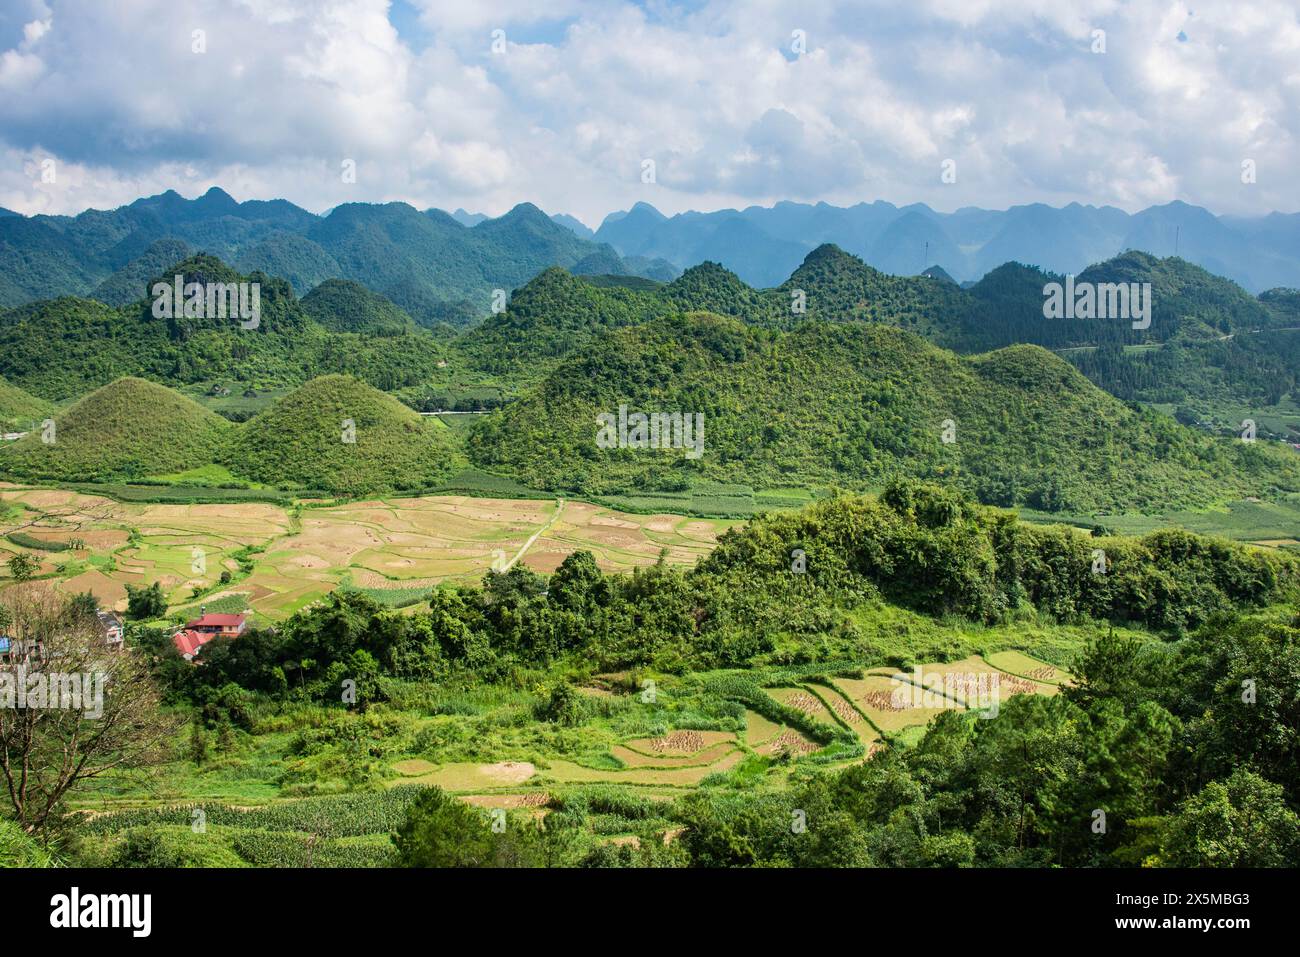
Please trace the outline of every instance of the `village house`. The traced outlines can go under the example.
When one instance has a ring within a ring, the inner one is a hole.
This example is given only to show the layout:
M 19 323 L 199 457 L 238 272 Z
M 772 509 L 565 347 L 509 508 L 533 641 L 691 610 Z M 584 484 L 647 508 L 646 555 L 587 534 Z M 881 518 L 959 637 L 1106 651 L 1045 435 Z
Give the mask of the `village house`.
M 40 659 L 43 651 L 41 642 L 25 642 L 13 636 L 0 633 L 0 666 L 9 666 Z M 124 630 L 121 618 L 115 613 L 96 609 L 96 616 L 100 633 L 105 645 L 111 650 L 120 650 L 124 645 Z
M 235 638 L 242 634 L 246 626 L 245 616 L 236 614 L 208 614 L 202 607 L 200 617 L 189 622 L 173 635 L 173 642 L 184 660 L 191 661 L 203 645 L 218 637 Z
M 99 623 L 102 636 L 106 644 L 113 649 L 119 649 L 123 646 L 124 632 L 121 619 L 113 612 L 97 611 L 96 616 Z

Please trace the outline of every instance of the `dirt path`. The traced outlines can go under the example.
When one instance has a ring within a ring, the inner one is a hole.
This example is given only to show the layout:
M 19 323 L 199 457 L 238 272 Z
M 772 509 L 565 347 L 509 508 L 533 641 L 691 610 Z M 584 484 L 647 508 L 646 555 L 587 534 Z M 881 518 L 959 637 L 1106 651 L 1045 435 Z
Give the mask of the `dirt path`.
M 565 503 L 565 499 L 557 499 L 557 508 L 554 514 L 540 529 L 527 539 L 512 559 L 498 570 L 502 572 L 507 572 L 520 560 L 540 536 L 553 526 L 563 511 Z

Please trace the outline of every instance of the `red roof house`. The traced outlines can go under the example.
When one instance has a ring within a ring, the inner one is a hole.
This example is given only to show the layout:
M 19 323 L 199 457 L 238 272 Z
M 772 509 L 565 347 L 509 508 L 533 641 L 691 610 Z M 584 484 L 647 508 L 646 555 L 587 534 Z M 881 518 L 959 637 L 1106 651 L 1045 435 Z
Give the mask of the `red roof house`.
M 211 640 L 211 636 L 204 636 L 189 629 L 176 632 L 173 636 L 173 641 L 178 651 L 185 660 L 192 660 L 194 656 L 202 645 Z
M 209 614 L 203 613 L 200 617 L 187 623 L 182 629 L 173 635 L 173 641 L 179 653 L 187 660 L 191 660 L 202 646 L 218 637 L 236 638 L 245 631 L 246 623 L 244 615 L 226 614 Z
M 202 614 L 199 618 L 186 623 L 185 628 L 212 637 L 236 637 L 244 631 L 246 623 L 244 615 L 230 614 Z

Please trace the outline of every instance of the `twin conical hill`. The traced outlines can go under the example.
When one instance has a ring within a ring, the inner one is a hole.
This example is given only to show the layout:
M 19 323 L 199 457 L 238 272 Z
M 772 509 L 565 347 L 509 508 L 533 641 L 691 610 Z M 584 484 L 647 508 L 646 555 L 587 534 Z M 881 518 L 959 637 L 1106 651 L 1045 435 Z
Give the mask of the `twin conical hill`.
M 0 453 L 0 467 L 14 474 L 34 478 L 89 481 L 103 481 L 136 478 L 182 471 L 214 462 L 232 425 L 171 389 L 137 378 L 123 378 L 100 388 L 53 416 L 52 428 L 40 427 Z
M 453 448 L 450 431 L 440 423 L 419 415 L 397 400 L 349 376 L 329 375 L 312 379 L 245 424 L 229 447 L 228 465 L 234 473 L 280 487 L 314 489 L 345 495 L 432 487 L 463 461 Z

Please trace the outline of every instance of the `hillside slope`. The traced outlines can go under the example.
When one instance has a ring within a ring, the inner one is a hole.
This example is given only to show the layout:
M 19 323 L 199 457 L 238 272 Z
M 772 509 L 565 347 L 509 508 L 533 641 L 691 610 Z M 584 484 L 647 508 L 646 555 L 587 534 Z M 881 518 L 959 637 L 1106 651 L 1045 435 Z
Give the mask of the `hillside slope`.
M 116 309 L 97 301 L 67 297 L 27 304 L 0 314 L 0 376 L 45 399 L 71 399 L 123 376 L 136 376 L 171 385 L 219 381 L 251 383 L 261 388 L 297 384 L 324 373 L 350 373 L 388 391 L 438 381 L 449 347 L 427 331 L 415 329 L 380 297 L 354 286 L 342 287 L 352 294 L 331 295 L 332 287 L 313 299 L 314 312 L 333 328 L 361 327 L 368 333 L 333 332 L 316 321 L 285 280 L 258 273 L 240 274 L 215 257 L 198 254 L 164 269 L 152 281 L 171 283 L 178 273 L 185 283 L 258 283 L 261 312 L 257 328 L 247 328 L 234 318 L 155 317 L 149 298 Z M 381 327 L 384 337 L 368 334 Z
M 97 481 L 129 479 L 182 471 L 214 461 L 232 428 L 228 422 L 166 387 L 137 378 L 123 378 L 99 389 L 54 416 L 54 430 L 36 429 L 9 447 L 0 449 L 0 469 L 24 477 L 64 480 Z
M 52 410 L 53 406 L 0 378 L 0 426 L 5 431 L 13 431 L 26 430 L 45 418 Z
M 810 322 L 785 333 L 759 332 L 730 319 L 698 313 L 611 331 L 553 372 L 523 399 L 481 422 L 470 436 L 470 456 L 484 467 L 504 468 L 525 484 L 594 494 L 680 488 L 704 478 L 764 487 L 810 483 L 870 489 L 900 475 L 951 481 L 996 505 L 1024 504 L 1047 511 L 1168 507 L 1300 489 L 1300 457 L 1262 443 L 1216 441 L 1163 417 L 1130 408 L 1093 386 L 1066 362 L 1039 347 L 1019 346 L 967 359 L 936 347 L 910 333 L 875 324 Z M 681 449 L 601 448 L 597 446 L 597 415 L 617 412 L 622 404 L 630 411 L 698 413 L 704 416 L 705 452 L 693 461 Z
M 391 397 L 348 376 L 332 375 L 316 378 L 290 393 L 240 428 L 226 455 L 226 462 L 233 473 L 280 487 L 318 489 L 340 494 L 364 494 L 395 490 L 416 490 L 432 486 L 465 460 L 454 449 L 451 431 L 440 423 L 422 417 Z
M 323 328 L 329 331 L 357 333 L 378 336 L 391 336 L 415 333 L 415 325 L 410 316 L 386 298 L 351 280 L 329 279 L 319 285 L 301 300 L 305 312 Z

